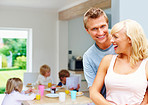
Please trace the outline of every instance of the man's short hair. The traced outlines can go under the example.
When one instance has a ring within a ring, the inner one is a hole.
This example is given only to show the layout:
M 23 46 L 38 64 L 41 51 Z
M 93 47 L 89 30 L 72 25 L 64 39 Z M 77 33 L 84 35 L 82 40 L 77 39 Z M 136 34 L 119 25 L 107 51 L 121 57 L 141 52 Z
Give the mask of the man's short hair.
M 102 9 L 98 8 L 90 8 L 89 11 L 88 9 L 84 15 L 83 21 L 85 29 L 87 29 L 87 23 L 88 19 L 94 19 L 98 18 L 102 16 L 104 16 L 104 19 L 105 17 L 107 24 L 109 22 L 108 19 L 107 15 L 106 14 Z

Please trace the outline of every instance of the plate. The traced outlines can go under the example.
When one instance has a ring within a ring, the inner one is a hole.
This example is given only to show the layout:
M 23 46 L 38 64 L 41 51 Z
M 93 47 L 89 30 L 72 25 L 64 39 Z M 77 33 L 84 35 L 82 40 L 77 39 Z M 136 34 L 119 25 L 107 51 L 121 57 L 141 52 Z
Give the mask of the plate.
M 52 90 L 49 88 L 43 90 L 50 91 Z M 57 91 L 60 89 L 56 88 L 56 92 Z
M 76 96 L 81 96 L 85 94 L 82 92 L 78 92 L 77 91 Z M 71 95 L 71 93 L 68 94 Z
M 77 91 L 76 96 L 81 96 L 85 94 L 82 92 L 78 92 Z
M 29 83 L 25 86 L 28 87 L 32 87 L 33 86 L 32 83 Z
M 47 94 L 44 96 L 49 97 L 51 97 L 56 98 L 54 97 L 59 97 L 59 94 Z

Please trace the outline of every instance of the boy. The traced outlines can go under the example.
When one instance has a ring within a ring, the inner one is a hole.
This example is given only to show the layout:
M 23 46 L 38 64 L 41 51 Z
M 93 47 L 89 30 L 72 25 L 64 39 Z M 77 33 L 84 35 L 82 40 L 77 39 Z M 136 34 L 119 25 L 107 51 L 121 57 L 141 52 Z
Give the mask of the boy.
M 58 86 L 61 86 L 66 85 L 66 77 L 70 77 L 70 73 L 66 70 L 62 70 L 59 72 L 59 76 L 60 82 L 59 81 Z
M 51 70 L 49 66 L 47 65 L 42 65 L 40 68 L 40 73 L 37 80 L 37 84 L 46 85 L 48 85 L 48 83 L 52 83 L 52 80 L 50 76 L 51 72 Z
M 61 86 L 66 85 L 66 78 L 69 77 L 70 77 L 70 73 L 66 70 L 62 70 L 59 72 L 59 76 L 60 82 L 59 81 L 58 86 Z M 80 85 L 79 83 L 76 89 L 72 88 L 70 88 L 70 90 L 74 90 L 78 91 L 80 87 Z

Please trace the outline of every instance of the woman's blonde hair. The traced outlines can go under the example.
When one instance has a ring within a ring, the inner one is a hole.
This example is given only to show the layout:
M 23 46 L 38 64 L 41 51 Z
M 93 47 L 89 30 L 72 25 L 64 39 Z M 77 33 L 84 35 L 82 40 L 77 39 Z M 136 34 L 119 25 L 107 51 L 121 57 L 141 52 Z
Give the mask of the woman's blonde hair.
M 40 68 L 40 74 L 42 74 L 44 76 L 46 72 L 50 72 L 51 70 L 49 66 L 44 64 L 44 66 L 43 64 Z
M 9 94 L 13 91 L 15 90 L 16 91 L 21 92 L 22 91 L 23 83 L 21 79 L 19 78 L 11 78 L 9 79 L 8 80 L 6 86 L 6 93 Z
M 123 21 L 122 21 L 114 25 L 111 31 L 111 34 L 113 34 L 120 31 L 121 29 L 125 29 L 126 33 L 126 34 L 131 40 L 132 50 L 130 58 L 130 62 L 133 67 L 139 60 L 142 60 L 148 57 L 148 49 L 147 51 L 148 45 L 147 40 L 143 30 L 140 24 L 133 20 L 128 19 Z

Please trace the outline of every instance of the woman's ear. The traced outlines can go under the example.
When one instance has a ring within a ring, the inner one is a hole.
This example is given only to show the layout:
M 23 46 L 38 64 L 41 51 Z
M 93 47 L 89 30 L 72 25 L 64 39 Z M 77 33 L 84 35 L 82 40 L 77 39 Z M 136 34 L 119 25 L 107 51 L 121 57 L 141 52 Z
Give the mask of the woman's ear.
M 131 45 L 132 43 L 132 42 L 130 38 L 128 36 L 128 40 Z

